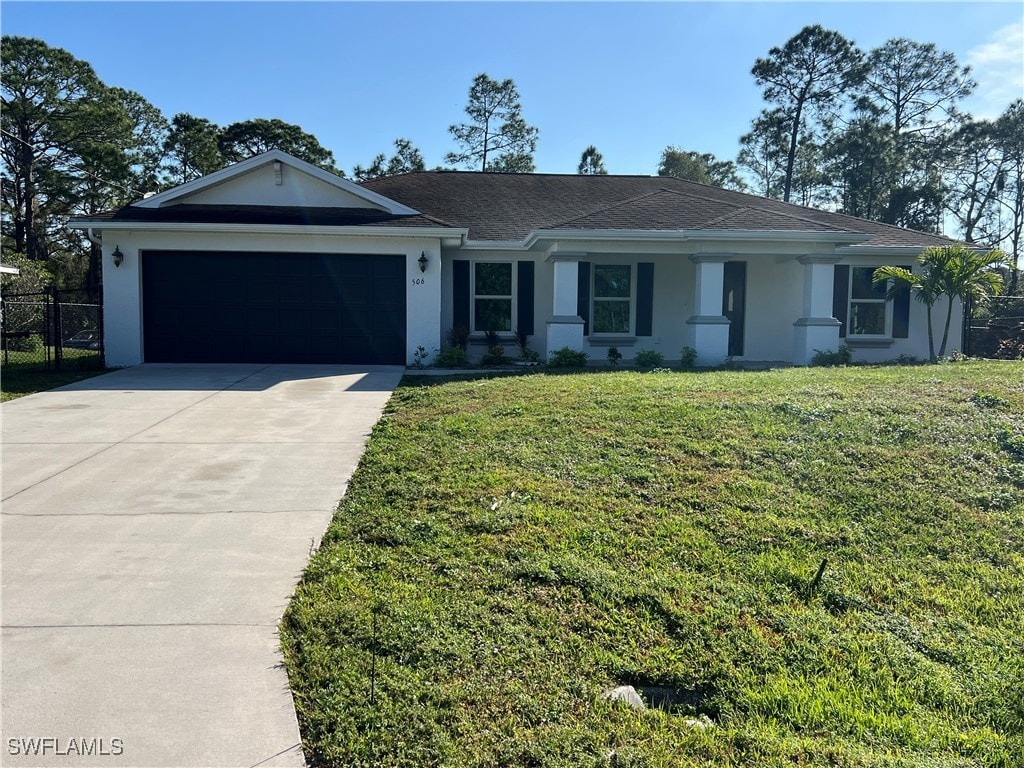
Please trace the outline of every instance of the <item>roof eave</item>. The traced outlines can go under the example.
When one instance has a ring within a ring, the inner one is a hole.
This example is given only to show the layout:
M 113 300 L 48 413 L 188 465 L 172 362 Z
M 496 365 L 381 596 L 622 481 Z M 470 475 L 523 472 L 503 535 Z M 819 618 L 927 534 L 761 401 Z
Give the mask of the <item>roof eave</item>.
M 469 229 L 444 227 L 396 227 L 365 225 L 361 226 L 312 225 L 304 224 L 267 224 L 119 221 L 72 218 L 67 226 L 72 229 L 82 229 L 134 231 L 214 233 L 241 234 L 247 233 L 264 234 L 294 234 L 347 235 L 409 237 L 436 237 L 465 239 Z
M 780 242 L 827 242 L 839 246 L 865 242 L 871 239 L 872 235 L 842 231 L 780 231 L 738 230 L 648 230 L 610 229 L 605 230 L 537 229 L 530 233 L 523 242 L 523 247 L 530 248 L 539 243 L 556 240 L 637 241 L 663 241 L 712 240 L 726 242 L 746 242 L 757 241 Z
M 874 256 L 909 256 L 916 257 L 924 250 L 932 245 L 921 244 L 917 245 L 886 246 L 865 244 L 838 248 L 837 253 L 841 255 Z M 979 252 L 987 252 L 989 249 L 973 245 L 966 246 Z
M 528 249 L 523 240 L 479 240 L 465 239 L 461 246 L 462 250 L 502 250 L 523 251 Z

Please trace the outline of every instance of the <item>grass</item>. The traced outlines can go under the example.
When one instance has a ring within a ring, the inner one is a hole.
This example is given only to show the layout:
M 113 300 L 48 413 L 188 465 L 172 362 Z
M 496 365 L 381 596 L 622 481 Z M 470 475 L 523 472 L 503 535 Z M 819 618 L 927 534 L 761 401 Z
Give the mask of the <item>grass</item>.
M 446 382 L 409 377 L 397 391 L 281 624 L 282 641 L 307 755 L 319 766 L 982 766 L 1020 768 L 1024 757 L 1024 365 L 973 361 L 939 366 L 783 370 L 767 372 L 546 374 Z M 668 701 L 640 712 L 603 699 L 601 692 L 625 683 Z
M 43 352 L 39 352 L 39 359 L 26 362 L 11 362 L 0 366 L 0 403 L 30 394 L 55 388 L 86 379 L 107 372 L 99 367 L 99 357 L 96 351 L 72 349 L 65 349 L 62 370 L 43 370 Z M 12 357 L 23 354 L 11 352 Z

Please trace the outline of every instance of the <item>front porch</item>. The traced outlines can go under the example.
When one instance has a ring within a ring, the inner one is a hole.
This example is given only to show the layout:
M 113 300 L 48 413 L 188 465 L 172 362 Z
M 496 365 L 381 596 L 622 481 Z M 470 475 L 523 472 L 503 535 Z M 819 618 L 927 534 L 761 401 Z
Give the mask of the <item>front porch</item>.
M 546 353 L 566 347 L 586 353 L 592 362 L 601 362 L 610 347 L 617 348 L 627 363 L 641 350 L 659 351 L 667 362 L 679 360 L 686 346 L 696 351 L 698 367 L 718 366 L 729 360 L 739 363 L 784 362 L 806 366 L 818 350 L 837 351 L 840 341 L 840 323 L 833 315 L 833 266 L 842 258 L 834 255 L 810 255 L 787 259 L 788 265 L 776 257 L 758 254 L 703 251 L 687 255 L 677 254 L 642 257 L 603 253 L 563 252 L 549 255 L 545 263 L 551 270 L 550 311 L 543 324 Z

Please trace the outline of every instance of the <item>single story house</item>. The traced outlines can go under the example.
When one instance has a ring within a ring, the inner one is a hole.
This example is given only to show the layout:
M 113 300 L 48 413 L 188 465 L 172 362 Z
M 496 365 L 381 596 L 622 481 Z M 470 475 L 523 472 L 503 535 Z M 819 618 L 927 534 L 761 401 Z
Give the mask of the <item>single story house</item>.
M 563 346 L 586 352 L 592 361 L 603 361 L 612 345 L 629 361 L 641 350 L 659 350 L 667 361 L 678 360 L 684 347 L 695 348 L 699 365 L 716 365 L 728 360 L 809 363 L 817 350 L 834 350 L 847 343 L 856 361 L 928 356 L 925 309 L 905 294 L 890 301 L 871 280 L 874 268 L 890 264 L 911 266 L 924 246 L 951 244 L 950 239 L 668 177 L 416 172 L 356 184 L 278 151 L 270 151 L 111 212 L 71 221 L 102 246 L 106 358 L 113 367 L 153 362 L 411 363 L 419 346 L 429 353 L 444 347 L 453 326 L 469 329 L 471 357 L 485 352 L 484 333 L 496 330 L 513 350 L 512 333 L 522 330 L 541 357 Z M 960 347 L 960 306 L 955 307 L 950 349 Z

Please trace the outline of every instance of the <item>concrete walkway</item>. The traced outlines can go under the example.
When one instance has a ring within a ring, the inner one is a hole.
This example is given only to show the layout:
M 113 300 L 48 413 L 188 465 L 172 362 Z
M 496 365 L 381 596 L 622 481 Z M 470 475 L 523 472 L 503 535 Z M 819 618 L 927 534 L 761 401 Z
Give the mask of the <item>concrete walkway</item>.
M 277 625 L 313 546 L 317 544 L 362 453 L 366 438 L 404 370 L 398 367 L 214 365 L 204 366 L 142 365 L 2 405 L 2 672 L 2 766 L 300 766 L 304 764 L 293 706 L 278 646 Z

